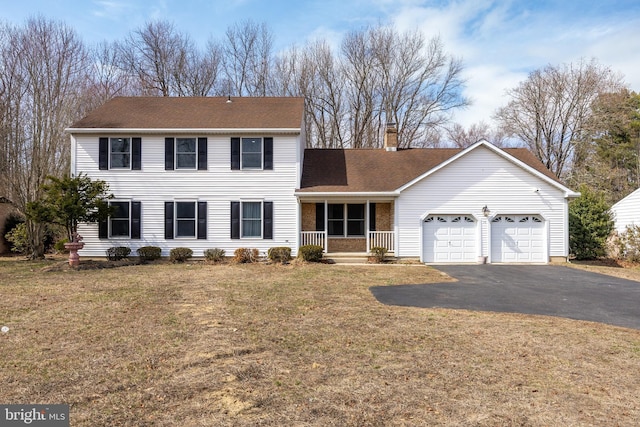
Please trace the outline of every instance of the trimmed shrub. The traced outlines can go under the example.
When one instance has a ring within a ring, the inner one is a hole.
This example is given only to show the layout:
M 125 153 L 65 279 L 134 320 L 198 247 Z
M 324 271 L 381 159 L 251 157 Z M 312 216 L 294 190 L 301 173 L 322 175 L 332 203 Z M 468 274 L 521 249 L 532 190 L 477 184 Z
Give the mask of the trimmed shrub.
M 170 254 L 170 261 L 175 262 L 181 263 L 192 257 L 193 253 L 193 251 L 189 248 L 179 247 L 181 248 L 175 248 L 171 249 Z
M 274 247 L 269 249 L 267 255 L 269 260 L 273 262 L 279 262 L 284 264 L 291 260 L 291 247 Z
M 160 259 L 162 251 L 160 247 L 154 246 L 146 246 L 140 248 L 136 251 L 141 261 L 150 261 Z
M 320 262 L 323 257 L 323 248 L 318 245 L 304 245 L 299 248 L 298 253 L 298 257 L 305 261 L 312 262 Z
M 225 256 L 225 250 L 218 248 L 214 248 L 212 249 L 208 249 L 204 251 L 204 255 L 206 260 L 212 262 L 220 262 L 224 260 Z
M 131 254 L 131 249 L 127 247 L 121 246 L 113 247 L 106 250 L 106 254 L 109 261 L 116 261 L 127 258 Z
M 598 258 L 606 255 L 606 242 L 614 227 L 614 223 L 610 211 L 610 206 L 606 201 L 604 193 L 591 190 L 583 184 L 579 189 L 581 196 L 573 201 L 569 204 L 569 240 L 570 252 L 577 260 Z
M 239 248 L 234 251 L 234 256 L 233 261 L 236 263 L 251 263 L 259 261 L 259 253 L 258 249 L 254 248 L 253 249 L 247 248 Z
M 618 236 L 617 242 L 617 258 L 636 263 L 640 262 L 640 226 L 627 226 L 625 231 Z
M 381 247 L 377 246 L 379 247 L 372 247 L 370 250 L 370 255 L 376 263 L 383 263 L 387 252 L 387 248 L 385 247 Z

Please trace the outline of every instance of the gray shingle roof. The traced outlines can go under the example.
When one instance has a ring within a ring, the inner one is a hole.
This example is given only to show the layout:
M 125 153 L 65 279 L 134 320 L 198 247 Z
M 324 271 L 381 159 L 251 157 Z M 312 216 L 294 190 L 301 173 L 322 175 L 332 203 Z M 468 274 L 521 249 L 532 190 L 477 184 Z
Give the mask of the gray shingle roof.
M 311 193 L 320 192 L 332 193 L 337 192 L 390 192 L 398 189 L 461 152 L 463 149 L 447 148 L 426 148 L 422 149 L 410 149 L 395 151 L 387 151 L 383 149 L 305 149 L 302 180 L 299 193 L 307 192 Z M 522 148 L 508 148 L 504 151 L 544 175 L 557 182 L 558 180 L 529 150 Z
M 232 97 L 229 103 L 227 97 L 116 97 L 91 112 L 87 116 L 71 125 L 72 129 L 198 129 L 300 129 L 304 111 L 304 98 L 284 97 Z

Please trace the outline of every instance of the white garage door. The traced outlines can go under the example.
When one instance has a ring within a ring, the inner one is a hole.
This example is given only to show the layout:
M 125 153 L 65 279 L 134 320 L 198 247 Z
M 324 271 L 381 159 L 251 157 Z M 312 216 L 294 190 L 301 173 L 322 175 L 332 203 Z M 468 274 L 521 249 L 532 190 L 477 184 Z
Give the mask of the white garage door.
M 426 218 L 423 224 L 423 261 L 428 262 L 444 263 L 451 262 L 477 262 L 476 241 L 476 222 L 472 216 L 466 215 L 431 215 Z
M 491 223 L 491 262 L 522 262 L 526 263 L 533 262 L 547 262 L 547 256 L 545 232 L 545 224 L 543 219 L 535 215 L 499 215 L 494 218 Z

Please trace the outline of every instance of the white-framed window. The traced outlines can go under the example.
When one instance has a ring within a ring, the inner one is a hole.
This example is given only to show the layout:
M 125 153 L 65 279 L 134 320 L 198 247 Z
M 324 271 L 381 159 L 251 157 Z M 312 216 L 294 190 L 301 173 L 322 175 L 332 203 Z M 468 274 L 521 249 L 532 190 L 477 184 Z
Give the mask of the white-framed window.
M 175 161 L 176 169 L 189 169 L 193 170 L 197 168 L 197 142 L 196 137 L 192 138 L 175 138 Z
M 109 217 L 108 222 L 109 238 L 127 238 L 131 237 L 131 203 L 128 201 L 110 201 L 109 205 L 115 209 L 111 216 Z
M 195 201 L 175 201 L 175 238 L 196 238 L 197 207 Z
M 328 225 L 328 235 L 336 237 L 365 237 L 365 217 L 366 209 L 365 204 L 328 204 L 328 213 L 327 217 Z
M 241 238 L 262 238 L 262 220 L 263 216 L 262 211 L 263 205 L 261 201 L 241 201 Z
M 263 169 L 263 138 L 259 137 L 245 137 L 241 139 L 241 169 Z
M 113 138 L 109 138 L 109 163 L 111 169 L 131 169 L 131 138 L 111 137 Z

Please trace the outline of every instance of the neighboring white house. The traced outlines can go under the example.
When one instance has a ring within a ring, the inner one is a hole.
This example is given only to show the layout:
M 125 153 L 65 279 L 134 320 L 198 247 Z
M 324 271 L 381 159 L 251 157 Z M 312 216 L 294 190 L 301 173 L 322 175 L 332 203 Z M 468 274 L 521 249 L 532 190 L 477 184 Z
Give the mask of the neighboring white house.
M 72 147 L 72 174 L 85 173 L 93 178 L 108 181 L 118 213 L 101 225 L 86 225 L 80 230 L 86 245 L 81 255 L 103 256 L 109 247 L 125 245 L 134 250 L 147 244 L 161 247 L 165 256 L 173 247 L 190 247 L 198 257 L 207 248 L 223 248 L 230 254 L 238 247 L 258 248 L 261 252 L 276 246 L 290 246 L 294 255 L 302 244 L 320 244 L 328 253 L 347 252 L 367 253 L 374 246 L 385 246 L 395 257 L 420 259 L 424 262 L 511 262 L 542 263 L 568 259 L 568 200 L 579 195 L 560 183 L 527 149 L 500 149 L 484 141 L 465 149 L 397 149 L 396 130 L 391 126 L 385 134 L 385 149 L 305 149 L 302 98 L 115 98 L 70 127 Z
M 613 205 L 610 210 L 614 217 L 615 229 L 618 233 L 623 233 L 626 229 L 627 226 L 640 226 L 640 189 L 638 189 L 633 192 Z

